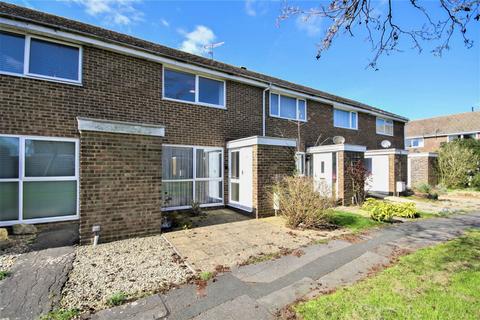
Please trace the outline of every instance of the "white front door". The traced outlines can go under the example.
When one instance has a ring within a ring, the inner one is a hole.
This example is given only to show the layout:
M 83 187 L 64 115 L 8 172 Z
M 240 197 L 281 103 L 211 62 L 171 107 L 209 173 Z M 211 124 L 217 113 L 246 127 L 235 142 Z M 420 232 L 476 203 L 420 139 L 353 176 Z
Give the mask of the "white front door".
M 328 152 L 326 153 L 317 153 L 313 154 L 313 176 L 317 191 L 322 192 L 327 192 L 330 196 L 333 191 L 333 157 L 332 153 Z
M 389 159 L 388 155 L 379 155 L 375 156 L 367 157 L 371 159 L 371 177 L 369 180 L 371 181 L 368 187 L 368 191 L 381 192 L 389 192 Z
M 229 150 L 229 205 L 251 212 L 253 208 L 253 194 L 252 190 L 253 186 L 253 171 L 252 167 L 253 155 L 253 151 L 252 147 L 246 147 L 242 148 Z

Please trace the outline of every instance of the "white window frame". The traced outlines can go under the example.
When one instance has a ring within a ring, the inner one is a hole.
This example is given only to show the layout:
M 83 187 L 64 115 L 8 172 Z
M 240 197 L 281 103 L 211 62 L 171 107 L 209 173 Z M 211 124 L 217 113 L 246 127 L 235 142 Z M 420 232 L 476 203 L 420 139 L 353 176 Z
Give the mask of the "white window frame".
M 406 149 L 420 148 L 424 147 L 424 138 L 422 137 L 414 137 L 412 138 L 406 138 L 405 141 L 405 145 Z M 406 143 L 409 141 L 411 142 L 413 140 L 417 140 L 419 141 L 418 146 L 411 146 L 413 145 Z
M 480 139 L 480 135 L 479 133 L 471 132 L 463 132 L 465 133 L 452 134 L 448 135 L 447 138 L 447 142 L 450 142 L 455 140 L 457 140 L 452 137 L 457 137 L 458 135 L 458 139 L 463 140 L 465 135 L 474 135 L 474 138 L 472 139 Z
M 338 108 L 333 108 L 333 123 L 334 127 L 352 130 L 358 130 L 358 124 L 359 120 L 358 113 L 357 111 L 350 110 Z M 341 111 L 348 112 L 349 114 L 349 127 L 338 125 L 335 124 L 335 110 L 339 110 Z M 356 116 L 356 121 L 355 126 L 352 126 L 352 114 L 355 114 Z
M 306 153 L 304 152 L 296 152 L 295 155 L 295 167 L 297 172 L 296 172 L 298 176 L 305 176 L 306 174 Z M 300 157 L 301 164 L 303 169 L 302 172 L 300 172 L 297 164 L 298 164 L 299 159 Z
M 18 178 L 12 178 L 4 179 L 0 178 L 0 182 L 17 182 L 19 189 L 19 219 L 17 220 L 0 221 L 0 226 L 9 226 L 22 223 L 29 224 L 77 220 L 79 219 L 80 205 L 80 191 L 79 168 L 79 140 L 75 138 L 67 138 L 38 136 L 13 135 L 0 134 L 0 137 L 19 138 L 19 171 Z M 76 215 L 52 217 L 43 218 L 25 219 L 23 217 L 23 182 L 31 182 L 34 181 L 76 181 Z M 25 146 L 26 140 L 61 142 L 75 142 L 75 176 L 45 177 L 25 177 Z
M 172 67 L 167 65 L 162 65 L 162 99 L 165 100 L 178 102 L 209 107 L 227 110 L 226 100 L 227 92 L 226 81 L 223 79 L 213 77 L 208 75 L 196 73 L 186 70 Z M 191 101 L 166 97 L 165 94 L 165 70 L 167 69 L 173 71 L 187 73 L 195 77 L 195 101 Z M 199 79 L 200 77 L 213 80 L 218 81 L 223 83 L 223 89 L 224 93 L 223 100 L 223 105 L 212 104 L 208 103 L 200 102 L 199 99 Z
M 380 117 L 376 117 L 376 133 L 381 135 L 392 136 L 394 135 L 394 124 L 393 120 Z M 383 130 L 383 131 L 378 128 L 377 121 L 380 120 L 384 121 Z M 389 124 L 391 123 L 392 130 L 392 134 L 387 133 L 386 131 L 387 123 Z
M 192 178 L 188 179 L 162 179 L 162 184 L 165 182 L 192 182 L 192 191 L 193 195 L 192 198 L 195 202 L 196 188 L 196 181 L 222 181 L 221 199 L 222 201 L 218 203 L 204 204 L 200 204 L 200 207 L 210 207 L 223 206 L 225 205 L 224 196 L 225 185 L 224 176 L 224 150 L 222 147 L 202 146 L 184 145 L 168 144 L 164 144 L 163 147 L 172 147 L 193 148 L 192 170 L 193 170 Z M 197 165 L 196 154 L 198 149 L 202 149 L 212 151 L 221 151 L 221 165 L 220 170 L 221 176 L 216 178 L 197 178 L 196 165 Z M 193 207 L 191 205 L 182 206 L 162 207 L 160 211 L 168 211 L 177 210 L 190 209 Z
M 19 73 L 3 71 L 0 70 L 0 74 L 16 76 L 35 79 L 40 79 L 55 82 L 70 84 L 81 85 L 82 83 L 83 55 L 83 47 L 80 45 L 66 42 L 44 37 L 38 36 L 34 36 L 27 34 L 20 33 L 8 30 L 0 29 L 0 31 L 17 35 L 25 37 L 24 47 L 24 51 L 23 72 Z M 56 43 L 80 49 L 79 50 L 78 73 L 78 80 L 73 80 L 64 78 L 47 76 L 39 74 L 31 73 L 29 72 L 30 56 L 30 44 L 32 38 L 48 42 Z
M 271 91 L 269 95 L 269 115 L 272 117 L 289 120 L 304 122 L 308 122 L 307 109 L 307 100 L 290 95 L 287 95 L 279 93 L 275 91 Z M 296 99 L 296 119 L 292 118 L 286 117 L 281 116 L 281 96 L 292 98 Z M 271 106 L 273 105 L 271 103 L 272 99 L 272 94 L 276 94 L 278 97 L 278 114 L 274 114 L 273 115 Z M 305 119 L 300 119 L 299 116 L 300 115 L 299 108 L 299 101 L 304 101 L 305 105 Z

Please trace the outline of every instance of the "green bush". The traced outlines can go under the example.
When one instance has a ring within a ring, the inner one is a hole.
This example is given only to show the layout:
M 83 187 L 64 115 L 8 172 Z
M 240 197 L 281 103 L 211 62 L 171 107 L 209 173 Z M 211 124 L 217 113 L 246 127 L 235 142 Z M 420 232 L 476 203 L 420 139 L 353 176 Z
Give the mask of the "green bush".
M 473 176 L 471 181 L 470 182 L 470 186 L 478 190 L 480 190 L 480 172 L 479 172 Z
M 415 188 L 417 191 L 422 193 L 429 194 L 433 189 L 433 187 L 427 183 L 419 183 Z
M 40 320 L 69 320 L 73 319 L 79 315 L 80 314 L 79 310 L 75 309 L 56 309 L 40 317 Z
M 393 216 L 407 218 L 415 218 L 419 216 L 415 203 L 394 203 L 373 199 L 368 199 L 363 203 L 362 209 L 370 212 L 370 216 L 373 220 L 380 221 L 385 221 L 387 222 L 392 220 Z
M 442 184 L 449 188 L 464 188 L 470 186 L 471 179 L 480 171 L 480 142 L 467 140 L 469 141 L 456 140 L 451 142 L 442 144 L 439 150 L 438 161 L 438 171 L 440 176 L 440 180 Z
M 108 301 L 106 301 L 109 306 L 117 306 L 123 304 L 127 299 L 127 297 L 125 293 L 123 292 L 119 292 L 115 293 L 106 300 Z

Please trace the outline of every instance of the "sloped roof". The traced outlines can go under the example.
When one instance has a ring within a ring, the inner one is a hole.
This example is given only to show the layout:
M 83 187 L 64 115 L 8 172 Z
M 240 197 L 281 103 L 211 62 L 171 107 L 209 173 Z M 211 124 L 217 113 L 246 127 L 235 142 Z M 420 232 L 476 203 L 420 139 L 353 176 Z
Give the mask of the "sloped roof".
M 465 132 L 480 132 L 480 111 L 475 112 L 469 112 L 451 115 L 415 120 L 408 122 L 405 127 L 405 137 L 428 136 L 434 136 Z
M 249 78 L 276 85 L 280 87 L 315 96 L 354 106 L 366 110 L 375 112 L 399 119 L 407 122 L 407 118 L 346 98 L 341 97 L 325 92 L 308 87 L 296 84 L 280 79 L 221 62 L 195 55 L 154 43 L 130 36 L 88 24 L 50 14 L 2 2 L 0 2 L 0 17 L 34 23 L 65 31 L 99 39 L 106 42 L 114 43 L 138 49 L 172 59 L 243 77 Z

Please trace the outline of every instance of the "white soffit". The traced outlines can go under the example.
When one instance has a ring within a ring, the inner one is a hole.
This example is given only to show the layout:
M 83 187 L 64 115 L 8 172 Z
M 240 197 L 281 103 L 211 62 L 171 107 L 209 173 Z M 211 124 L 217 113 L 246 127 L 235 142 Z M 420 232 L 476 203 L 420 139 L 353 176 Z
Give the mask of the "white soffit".
M 409 158 L 420 157 L 438 157 L 438 153 L 430 152 L 424 152 L 420 153 L 409 153 L 408 156 Z
M 367 148 L 365 146 L 348 144 L 335 144 L 331 145 L 320 145 L 322 146 L 311 147 L 307 149 L 307 153 L 317 153 L 336 152 L 340 151 L 361 152 L 365 152 Z
M 402 149 L 398 149 L 393 148 L 389 149 L 383 149 L 369 150 L 365 152 L 365 156 L 387 155 L 392 155 L 390 154 L 399 155 L 407 155 L 408 153 L 408 151 Z
M 254 136 L 231 141 L 226 144 L 228 149 L 238 148 L 256 145 L 268 145 L 275 146 L 292 147 L 296 147 L 296 139 L 283 138 L 258 136 Z
M 78 124 L 78 128 L 80 132 L 85 131 L 90 131 L 103 132 L 114 133 L 129 134 L 150 136 L 163 137 L 165 136 L 165 128 L 164 126 L 148 124 L 137 123 L 117 121 L 108 120 L 77 117 Z

